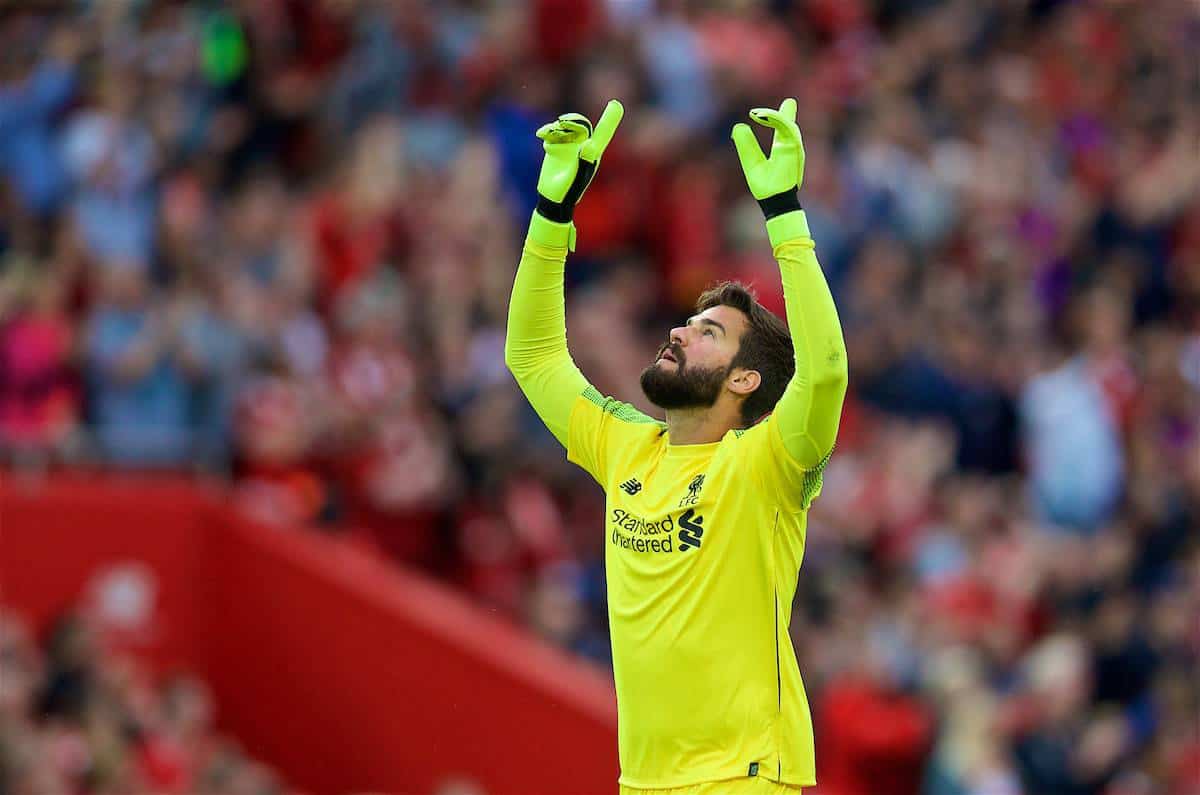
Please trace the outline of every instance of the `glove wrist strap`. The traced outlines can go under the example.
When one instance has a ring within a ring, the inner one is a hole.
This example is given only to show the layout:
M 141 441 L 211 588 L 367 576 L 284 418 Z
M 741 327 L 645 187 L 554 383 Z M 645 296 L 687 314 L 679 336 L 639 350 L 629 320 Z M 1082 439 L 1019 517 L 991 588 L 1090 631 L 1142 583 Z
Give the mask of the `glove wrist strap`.
M 796 210 L 802 209 L 798 199 L 798 192 L 796 188 L 791 189 L 757 201 L 767 221 L 774 218 Z
M 549 220 L 560 223 L 568 223 L 572 221 L 575 206 L 590 183 L 595 174 L 597 167 L 597 163 L 580 158 L 575 176 L 562 201 L 553 201 L 540 194 L 536 208 L 538 213 Z
M 565 202 L 554 202 L 539 194 L 538 201 L 535 209 L 538 214 L 547 220 L 559 223 L 568 223 L 573 220 L 574 204 L 568 204 Z

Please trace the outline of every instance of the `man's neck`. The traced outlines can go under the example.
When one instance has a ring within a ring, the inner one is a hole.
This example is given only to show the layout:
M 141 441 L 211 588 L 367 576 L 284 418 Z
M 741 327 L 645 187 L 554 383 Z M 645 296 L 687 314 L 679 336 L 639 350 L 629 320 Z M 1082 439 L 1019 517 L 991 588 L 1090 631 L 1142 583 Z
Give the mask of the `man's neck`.
M 685 445 L 702 444 L 720 441 L 730 429 L 736 427 L 736 422 L 714 407 L 705 409 L 692 409 L 670 410 L 666 411 L 666 421 L 671 445 Z

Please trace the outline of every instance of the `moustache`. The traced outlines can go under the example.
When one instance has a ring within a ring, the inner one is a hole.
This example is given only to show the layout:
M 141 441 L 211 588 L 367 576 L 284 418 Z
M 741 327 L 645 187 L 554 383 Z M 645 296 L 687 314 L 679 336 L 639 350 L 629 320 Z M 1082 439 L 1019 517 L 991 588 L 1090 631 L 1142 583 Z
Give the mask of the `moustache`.
M 678 346 L 672 343 L 666 343 L 661 346 L 656 353 L 655 358 L 656 363 L 666 351 L 670 351 L 678 366 L 682 367 L 684 363 L 684 355 L 682 349 Z

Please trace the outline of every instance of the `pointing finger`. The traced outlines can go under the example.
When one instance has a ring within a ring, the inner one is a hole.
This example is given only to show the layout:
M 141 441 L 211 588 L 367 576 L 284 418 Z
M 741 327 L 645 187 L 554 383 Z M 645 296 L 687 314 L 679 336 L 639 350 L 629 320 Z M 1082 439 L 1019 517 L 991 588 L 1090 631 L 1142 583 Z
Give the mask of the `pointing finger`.
M 615 100 L 610 100 L 596 125 L 594 133 L 581 149 L 580 157 L 591 162 L 596 162 L 602 155 L 611 141 L 620 122 L 623 117 L 624 109 L 620 102 Z

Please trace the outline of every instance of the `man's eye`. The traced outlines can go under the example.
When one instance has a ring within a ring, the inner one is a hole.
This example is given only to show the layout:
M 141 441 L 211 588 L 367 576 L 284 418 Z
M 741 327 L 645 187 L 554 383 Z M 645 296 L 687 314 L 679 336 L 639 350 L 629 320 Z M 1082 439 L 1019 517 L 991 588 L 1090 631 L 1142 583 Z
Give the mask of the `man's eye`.
M 715 333 L 710 329 L 706 329 L 704 333 L 707 335 L 715 337 Z

